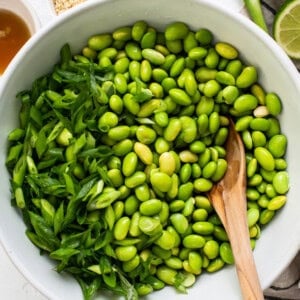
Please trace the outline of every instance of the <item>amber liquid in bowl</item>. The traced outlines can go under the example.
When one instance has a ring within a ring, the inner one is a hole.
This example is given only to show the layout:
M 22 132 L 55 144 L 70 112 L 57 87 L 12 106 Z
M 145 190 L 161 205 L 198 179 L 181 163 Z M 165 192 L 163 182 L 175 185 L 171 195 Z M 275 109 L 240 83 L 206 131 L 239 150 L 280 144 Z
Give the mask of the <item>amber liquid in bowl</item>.
M 0 9 L 0 74 L 2 74 L 10 62 L 19 50 L 25 43 L 29 39 L 31 35 L 28 27 L 23 19 L 14 13 L 8 10 Z

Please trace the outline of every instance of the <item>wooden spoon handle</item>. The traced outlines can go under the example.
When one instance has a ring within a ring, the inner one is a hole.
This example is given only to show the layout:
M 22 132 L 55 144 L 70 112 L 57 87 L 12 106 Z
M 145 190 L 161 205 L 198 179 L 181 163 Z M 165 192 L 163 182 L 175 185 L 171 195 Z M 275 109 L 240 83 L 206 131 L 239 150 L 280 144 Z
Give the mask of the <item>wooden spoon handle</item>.
M 263 300 L 264 298 L 255 264 L 251 247 L 250 242 L 249 232 L 246 215 L 246 208 L 242 208 L 237 206 L 232 205 L 227 208 L 225 204 L 225 228 L 228 234 L 230 240 L 231 246 L 233 252 L 237 273 L 239 279 L 243 297 L 244 300 Z M 245 197 L 241 191 L 240 197 Z M 244 214 L 244 218 L 241 218 L 241 214 Z M 238 196 L 238 193 L 235 195 Z

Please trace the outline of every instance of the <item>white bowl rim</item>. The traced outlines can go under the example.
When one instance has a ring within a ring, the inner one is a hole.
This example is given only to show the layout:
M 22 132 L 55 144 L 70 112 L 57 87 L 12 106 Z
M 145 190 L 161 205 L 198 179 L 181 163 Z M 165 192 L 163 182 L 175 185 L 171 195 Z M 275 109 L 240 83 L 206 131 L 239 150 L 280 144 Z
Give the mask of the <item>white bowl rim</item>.
M 13 74 L 17 69 L 18 64 L 21 62 L 23 57 L 38 43 L 39 39 L 47 35 L 47 33 L 63 25 L 63 23 L 72 18 L 78 16 L 83 12 L 93 8 L 104 3 L 122 1 L 120 0 L 89 0 L 54 18 L 52 22 L 40 29 L 23 47 L 17 54 L 10 64 L 1 78 L 0 83 L 0 99 L 1 97 L 5 86 Z M 233 11 L 208 0 L 190 0 L 203 4 L 208 7 L 228 15 L 238 23 L 252 31 L 267 45 L 275 51 L 278 58 L 278 63 L 285 67 L 286 71 L 298 86 L 299 94 L 300 96 L 300 77 L 295 66 L 278 44 L 267 34 L 253 23 L 246 17 L 237 12 Z M 11 250 L 10 245 L 5 233 L 0 226 L 0 241 L 13 263 L 17 268 L 35 287 L 45 295 L 55 298 L 53 292 L 51 292 L 42 284 L 34 279 L 31 273 L 16 256 L 11 255 Z M 289 264 L 300 248 L 300 222 L 299 224 L 299 228 L 296 228 L 299 240 L 294 239 L 290 246 L 289 252 L 284 260 L 285 260 L 284 266 L 288 266 Z M 267 288 L 273 282 L 269 281 L 263 288 Z M 0 103 L 0 109 L 2 109 L 2 103 Z

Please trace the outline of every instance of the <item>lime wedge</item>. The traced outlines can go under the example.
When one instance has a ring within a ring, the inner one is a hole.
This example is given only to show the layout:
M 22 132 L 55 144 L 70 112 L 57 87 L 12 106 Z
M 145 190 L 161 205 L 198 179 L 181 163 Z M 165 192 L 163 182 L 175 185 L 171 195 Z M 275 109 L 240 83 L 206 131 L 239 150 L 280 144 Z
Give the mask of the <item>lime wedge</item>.
M 290 57 L 296 59 L 300 59 L 300 0 L 287 0 L 281 7 L 277 13 L 274 20 L 273 27 L 273 34 L 274 38 Z

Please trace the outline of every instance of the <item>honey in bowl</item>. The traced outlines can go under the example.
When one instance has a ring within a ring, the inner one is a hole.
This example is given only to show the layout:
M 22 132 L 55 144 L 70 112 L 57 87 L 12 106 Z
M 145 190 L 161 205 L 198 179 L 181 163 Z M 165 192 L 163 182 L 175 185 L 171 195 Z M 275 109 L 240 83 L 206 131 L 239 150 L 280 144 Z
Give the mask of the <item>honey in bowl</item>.
M 0 74 L 2 74 L 11 60 L 19 50 L 31 36 L 30 31 L 24 20 L 20 17 L 14 13 L 8 10 L 0 9 Z

